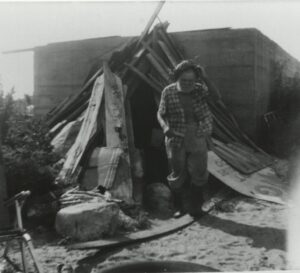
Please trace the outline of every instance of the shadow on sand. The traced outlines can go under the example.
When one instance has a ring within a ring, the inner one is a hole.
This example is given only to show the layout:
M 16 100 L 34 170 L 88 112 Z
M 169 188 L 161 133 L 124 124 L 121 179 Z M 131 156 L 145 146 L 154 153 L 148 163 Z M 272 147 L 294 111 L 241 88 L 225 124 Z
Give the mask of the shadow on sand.
M 206 216 L 198 220 L 198 223 L 211 228 L 218 229 L 226 233 L 230 234 L 234 236 L 239 236 L 251 238 L 253 241 L 252 246 L 255 247 L 260 248 L 264 247 L 268 250 L 273 249 L 277 249 L 285 251 L 286 249 L 286 232 L 285 230 L 267 227 L 261 227 L 244 224 L 239 223 L 229 220 L 219 218 L 215 216 L 210 215 L 206 215 Z

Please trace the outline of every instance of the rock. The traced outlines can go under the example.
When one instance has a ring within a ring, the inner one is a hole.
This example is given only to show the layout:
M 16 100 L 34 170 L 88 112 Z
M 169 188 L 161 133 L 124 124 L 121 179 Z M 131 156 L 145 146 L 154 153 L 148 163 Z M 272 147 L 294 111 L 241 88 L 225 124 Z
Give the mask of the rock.
M 72 206 L 67 207 L 62 209 L 57 213 L 55 226 L 58 233 L 63 236 L 79 241 L 84 241 L 100 239 L 100 238 L 114 234 L 118 226 L 119 206 L 115 203 L 102 202 L 98 203 L 94 202 L 92 203 L 84 203 Z
M 161 183 L 154 183 L 147 186 L 146 191 L 144 197 L 145 206 L 149 211 L 150 212 L 158 217 L 166 218 L 172 216 L 173 212 L 174 212 L 173 199 L 172 194 L 169 188 L 165 185 Z
M 119 227 L 126 231 L 136 231 L 138 227 L 138 221 L 137 221 L 134 219 L 125 214 L 121 209 L 118 216 Z

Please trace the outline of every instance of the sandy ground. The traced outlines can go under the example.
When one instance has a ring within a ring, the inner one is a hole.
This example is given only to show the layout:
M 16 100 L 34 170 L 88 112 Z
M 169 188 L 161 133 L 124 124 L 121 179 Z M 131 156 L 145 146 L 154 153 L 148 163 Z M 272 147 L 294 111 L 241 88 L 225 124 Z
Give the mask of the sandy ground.
M 54 233 L 48 232 L 33 233 L 33 237 L 37 254 L 45 272 L 56 272 L 57 264 L 64 263 L 72 265 L 76 272 L 98 272 L 98 269 L 108 266 L 130 261 L 151 260 L 163 260 L 186 261 L 203 264 L 222 271 L 270 270 L 279 270 L 286 269 L 286 241 L 287 209 L 281 205 L 266 202 L 243 197 L 236 197 L 232 202 L 236 205 L 234 211 L 229 212 L 213 211 L 185 229 L 159 239 L 110 251 L 98 251 L 94 250 L 84 251 L 69 251 L 63 246 L 58 246 L 59 239 Z

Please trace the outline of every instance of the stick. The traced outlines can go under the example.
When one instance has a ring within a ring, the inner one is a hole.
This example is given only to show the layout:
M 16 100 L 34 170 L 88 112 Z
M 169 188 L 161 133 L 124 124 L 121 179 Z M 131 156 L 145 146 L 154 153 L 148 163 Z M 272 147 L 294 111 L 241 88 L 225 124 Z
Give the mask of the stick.
M 160 1 L 157 6 L 154 12 L 150 18 L 143 32 L 142 33 L 138 42 L 138 46 L 143 41 L 145 37 L 148 33 L 151 27 L 159 13 L 165 3 L 165 0 L 161 1 Z
M 160 93 L 161 93 L 162 90 L 154 83 L 149 79 L 141 72 L 137 69 L 129 64 L 125 64 L 129 69 L 137 75 L 144 81 L 150 85 L 153 89 Z

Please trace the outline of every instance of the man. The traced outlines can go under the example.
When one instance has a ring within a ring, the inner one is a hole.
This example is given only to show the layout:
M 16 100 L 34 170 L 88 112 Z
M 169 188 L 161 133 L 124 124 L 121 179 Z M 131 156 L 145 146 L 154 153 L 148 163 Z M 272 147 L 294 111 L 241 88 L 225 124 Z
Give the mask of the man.
M 207 167 L 207 146 L 212 130 L 213 119 L 207 103 L 208 100 L 220 100 L 220 96 L 217 90 L 208 78 L 203 68 L 194 64 L 192 61 L 186 60 L 178 64 L 174 71 L 174 76 L 175 82 L 164 89 L 162 94 L 157 117 L 165 135 L 165 141 L 167 154 L 171 170 L 171 174 L 167 177 L 170 187 L 174 194 L 178 212 L 173 216 L 178 217 L 185 212 L 181 203 L 183 187 L 189 177 L 190 199 L 188 211 L 192 216 L 199 216 L 203 212 L 201 206 L 206 198 L 208 174 Z

